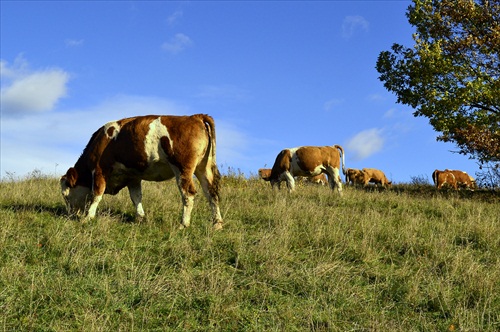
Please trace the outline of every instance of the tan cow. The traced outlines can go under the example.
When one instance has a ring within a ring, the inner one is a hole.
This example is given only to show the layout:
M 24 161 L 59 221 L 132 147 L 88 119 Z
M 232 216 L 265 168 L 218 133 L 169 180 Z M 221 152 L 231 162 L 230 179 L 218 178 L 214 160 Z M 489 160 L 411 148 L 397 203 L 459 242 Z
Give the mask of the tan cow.
M 467 188 L 472 189 L 472 190 L 476 188 L 476 184 L 474 178 L 467 174 L 466 172 L 458 170 L 452 170 L 446 169 L 444 170 L 453 174 L 455 178 L 457 188 Z
M 328 180 L 324 172 L 320 174 L 315 176 L 310 177 L 306 177 L 306 182 L 313 183 L 311 184 L 326 185 L 328 182 Z
M 211 207 L 214 227 L 218 229 L 222 227 L 222 219 L 219 207 L 220 174 L 216 164 L 216 140 L 215 125 L 211 116 L 200 114 L 189 116 L 160 116 L 156 115 L 132 117 L 107 123 L 95 132 L 74 166 L 70 168 L 60 181 L 62 193 L 69 213 L 84 213 L 89 203 L 87 219 L 95 218 L 98 205 L 104 194 L 117 194 L 122 188 L 127 187 L 138 217 L 144 217 L 145 213 L 142 206 L 142 196 L 141 181 L 164 181 L 175 177 L 182 197 L 183 209 L 181 229 L 189 226 L 196 191 L 193 174 L 198 178 L 204 193 Z
M 374 183 L 375 185 L 379 184 L 384 187 L 390 187 L 392 184 L 392 182 L 388 180 L 384 173 L 380 170 L 372 168 L 364 168 L 362 169 L 364 176 L 364 183 L 365 187 L 369 183 Z
M 324 173 L 314 176 L 310 177 L 302 176 L 295 177 L 296 182 L 298 181 L 303 182 L 301 181 L 314 184 L 325 185 L 328 183 L 328 179 Z M 259 172 L 258 173 L 260 178 L 265 180 L 270 177 L 271 173 L 271 169 L 266 168 L 262 168 L 257 171 Z
M 270 182 L 272 187 L 277 184 L 279 189 L 281 181 L 286 181 L 289 192 L 295 191 L 295 176 L 302 176 L 311 177 L 324 173 L 328 174 L 329 185 L 332 190 L 336 188 L 340 195 L 342 193 L 342 183 L 339 176 L 340 168 L 340 163 L 342 163 L 342 170 L 345 175 L 345 156 L 343 148 L 337 144 L 333 146 L 307 146 L 291 148 L 282 150 L 278 155 L 272 168 L 271 175 L 265 180 Z
M 269 168 L 262 168 L 258 170 L 258 174 L 261 179 L 266 179 L 270 177 L 271 173 L 271 169 Z
M 457 189 L 457 183 L 455 179 L 455 176 L 450 172 L 446 170 L 444 171 L 438 170 L 436 169 L 432 174 L 432 178 L 435 185 L 436 185 L 437 189 L 441 189 L 444 185 L 449 186 L 455 189 Z
M 323 173 L 320 174 L 315 176 L 310 177 L 302 176 L 298 176 L 294 177 L 296 184 L 306 184 L 304 185 L 310 184 L 319 185 L 324 186 L 322 185 L 327 185 L 328 181 L 327 176 Z
M 346 184 L 359 185 L 364 185 L 365 183 L 365 176 L 362 170 L 356 169 L 348 168 L 346 172 Z

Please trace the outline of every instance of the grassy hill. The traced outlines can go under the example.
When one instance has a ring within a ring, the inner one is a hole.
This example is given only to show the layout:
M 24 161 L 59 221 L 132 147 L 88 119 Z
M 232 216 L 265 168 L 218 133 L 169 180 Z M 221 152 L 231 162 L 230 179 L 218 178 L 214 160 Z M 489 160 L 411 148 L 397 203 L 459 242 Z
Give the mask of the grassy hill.
M 285 190 L 273 192 L 268 183 L 231 176 L 224 179 L 221 208 L 225 221 L 224 230 L 215 232 L 211 229 L 209 206 L 200 192 L 196 200 L 190 229 L 177 230 L 181 212 L 180 196 L 174 181 L 162 183 L 144 183 L 144 207 L 149 220 L 141 223 L 133 223 L 133 207 L 126 190 L 115 196 L 105 196 L 99 208 L 97 220 L 85 224 L 67 217 L 57 179 L 36 176 L 22 181 L 0 183 L 0 330 L 34 331 L 166 331 L 170 330 L 275 331 L 500 331 L 500 200 L 498 193 L 476 192 L 436 192 L 433 187 L 401 185 L 385 191 L 346 188 L 342 198 L 325 187 L 303 186 L 290 196 Z

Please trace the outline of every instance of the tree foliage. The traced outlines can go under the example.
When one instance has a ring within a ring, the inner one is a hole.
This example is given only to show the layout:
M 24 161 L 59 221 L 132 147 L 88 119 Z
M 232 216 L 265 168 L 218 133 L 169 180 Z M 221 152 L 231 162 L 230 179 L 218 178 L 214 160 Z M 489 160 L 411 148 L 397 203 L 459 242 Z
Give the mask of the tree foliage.
M 398 103 L 406 104 L 415 109 L 414 115 L 427 117 L 436 131 L 441 132 L 437 140 L 455 142 L 461 153 L 477 159 L 482 163 L 500 164 L 500 0 L 414 0 L 407 10 L 407 15 L 410 24 L 417 29 L 413 36 L 415 43 L 413 49 L 395 43 L 389 51 L 384 51 L 379 54 L 376 66 L 380 79 L 388 90 L 396 94 Z

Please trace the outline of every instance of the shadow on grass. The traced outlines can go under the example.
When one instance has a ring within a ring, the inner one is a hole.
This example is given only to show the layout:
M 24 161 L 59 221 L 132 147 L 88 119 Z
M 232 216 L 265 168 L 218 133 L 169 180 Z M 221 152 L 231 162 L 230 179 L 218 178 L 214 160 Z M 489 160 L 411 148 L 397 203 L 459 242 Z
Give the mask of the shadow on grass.
M 61 204 L 50 205 L 46 204 L 38 203 L 26 203 L 22 204 L 18 203 L 14 203 L 10 204 L 2 203 L 0 206 L 0 210 L 9 210 L 15 212 L 49 213 L 55 217 L 67 218 L 76 221 L 80 221 L 83 217 L 75 215 L 69 215 L 65 206 Z M 136 218 L 135 214 L 130 213 L 115 209 L 105 209 L 107 210 L 101 211 L 100 215 L 108 215 L 118 219 L 122 223 L 137 223 L 147 221 L 143 218 Z M 97 218 L 100 217 L 98 213 Z
M 55 216 L 60 217 L 67 216 L 67 211 L 65 206 L 60 204 L 54 205 L 50 205 L 38 203 L 24 203 L 26 204 L 14 203 L 10 204 L 2 203 L 0 206 L 0 210 L 10 210 L 14 212 L 20 212 L 25 211 L 37 213 L 47 212 Z

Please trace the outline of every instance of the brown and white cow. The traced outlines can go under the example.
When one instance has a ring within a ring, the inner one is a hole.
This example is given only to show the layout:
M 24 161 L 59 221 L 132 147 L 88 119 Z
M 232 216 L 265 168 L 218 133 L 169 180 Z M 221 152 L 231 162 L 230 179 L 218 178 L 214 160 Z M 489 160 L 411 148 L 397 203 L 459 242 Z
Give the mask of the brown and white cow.
M 336 188 L 340 195 L 342 192 L 342 185 L 339 174 L 341 161 L 343 173 L 345 174 L 345 162 L 344 151 L 342 147 L 338 145 L 332 146 L 306 146 L 284 149 L 278 155 L 272 168 L 271 175 L 264 180 L 270 181 L 272 187 L 277 184 L 279 189 L 281 181 L 286 181 L 289 192 L 295 191 L 295 182 L 294 177 L 299 176 L 312 177 L 325 172 L 328 176 L 328 181 L 332 190 Z
M 445 171 L 452 173 L 455 178 L 457 188 L 464 188 L 475 189 L 476 185 L 474 178 L 467 174 L 466 172 L 458 170 L 453 170 L 445 169 Z
M 380 170 L 372 168 L 364 168 L 362 169 L 364 176 L 364 183 L 365 187 L 369 183 L 374 183 L 375 185 L 379 184 L 384 187 L 390 187 L 392 184 L 392 182 L 388 180 L 384 173 Z
M 432 178 L 435 185 L 436 185 L 437 189 L 441 189 L 444 185 L 449 186 L 455 189 L 459 189 L 457 188 L 457 184 L 454 174 L 446 170 L 444 171 L 438 170 L 436 169 L 432 174 Z
M 95 132 L 74 166 L 70 168 L 60 181 L 62 193 L 69 213 L 84 213 L 89 203 L 87 219 L 95 218 L 98 205 L 104 194 L 116 194 L 127 186 L 138 217 L 144 217 L 145 214 L 141 203 L 142 197 L 141 181 L 164 181 L 175 177 L 182 197 L 183 209 L 181 228 L 189 226 L 196 191 L 193 174 L 198 178 L 204 193 L 211 207 L 214 227 L 218 229 L 222 227 L 222 219 L 219 207 L 220 174 L 216 164 L 216 141 L 215 124 L 212 117 L 202 114 L 189 116 L 164 116 L 154 115 L 133 117 L 107 123 Z

